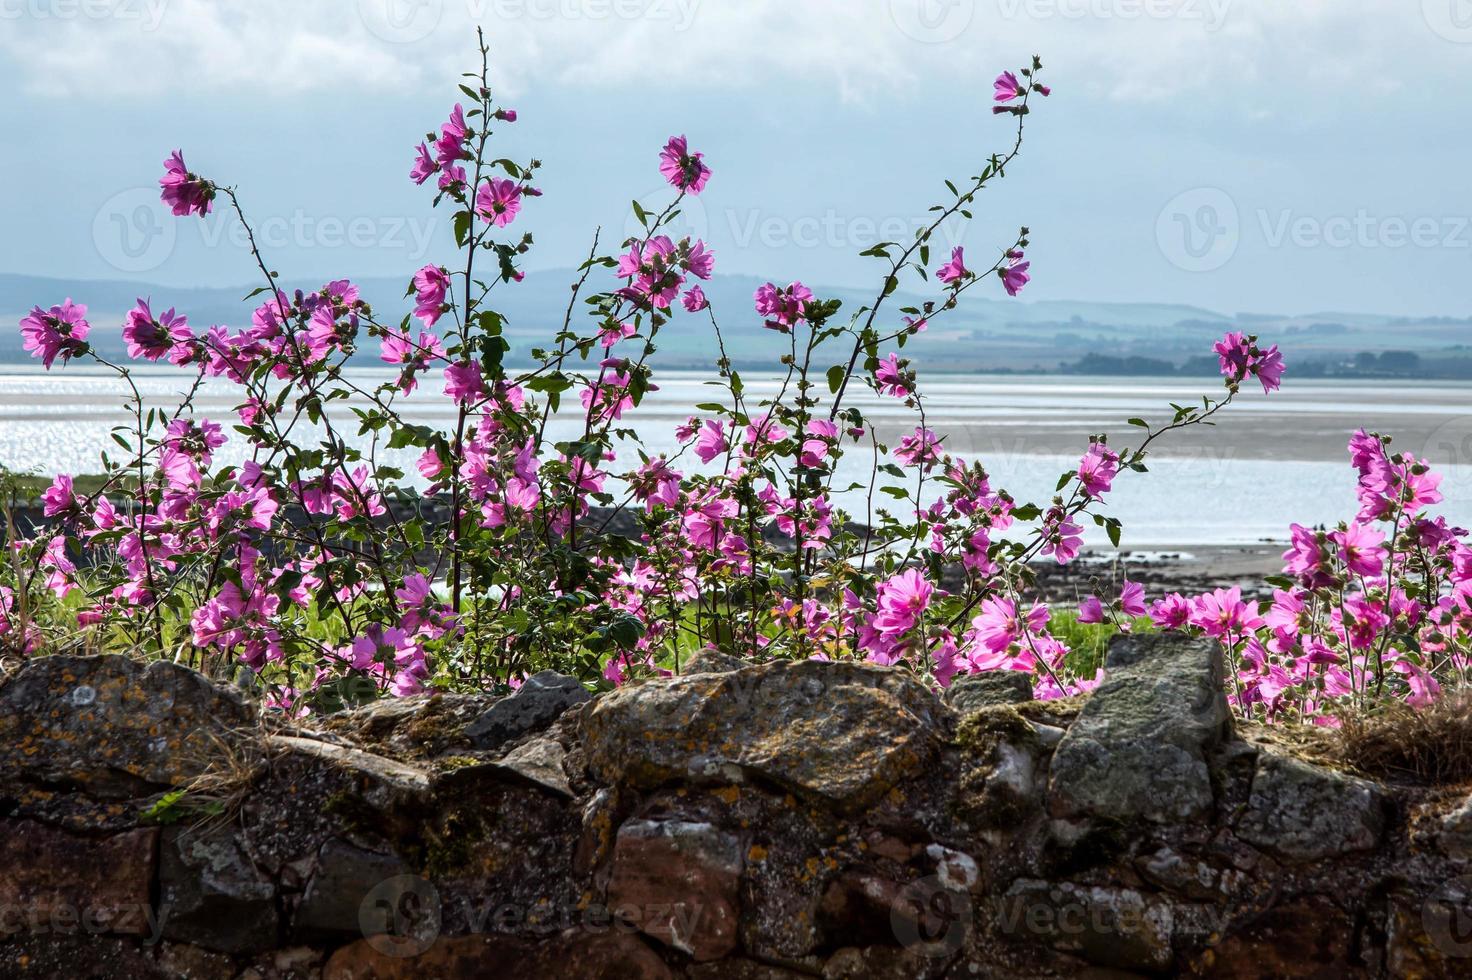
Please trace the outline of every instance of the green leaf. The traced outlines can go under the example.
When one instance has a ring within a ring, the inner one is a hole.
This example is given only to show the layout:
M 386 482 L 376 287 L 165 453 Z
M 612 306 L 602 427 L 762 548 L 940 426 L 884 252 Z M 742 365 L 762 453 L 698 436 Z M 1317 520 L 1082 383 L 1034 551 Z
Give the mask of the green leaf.
M 827 370 L 827 381 L 831 392 L 836 394 L 842 386 L 847 371 L 843 365 L 834 365 Z

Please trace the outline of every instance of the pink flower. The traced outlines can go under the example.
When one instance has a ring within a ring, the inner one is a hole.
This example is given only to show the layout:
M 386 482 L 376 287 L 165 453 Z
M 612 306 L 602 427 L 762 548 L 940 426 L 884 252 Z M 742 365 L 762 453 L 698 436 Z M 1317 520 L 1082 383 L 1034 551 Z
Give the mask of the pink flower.
M 38 306 L 19 323 L 24 340 L 24 349 L 41 358 L 45 368 L 49 370 L 59 355 L 64 364 L 87 348 L 85 342 L 91 327 L 85 319 L 87 306 L 73 303 L 68 297 L 64 303 L 44 311 Z
M 1239 332 L 1230 332 L 1213 346 L 1219 358 L 1221 374 L 1234 386 L 1250 375 L 1257 377 L 1267 394 L 1281 387 L 1281 379 L 1285 369 L 1283 359 L 1276 344 L 1264 350 L 1258 347 L 1256 337 L 1246 336 Z
M 1019 615 L 1017 605 L 1012 599 L 995 597 L 983 601 L 979 613 L 972 621 L 974 639 L 983 648 L 993 653 L 1001 653 L 1031 634 L 1039 633 L 1046 627 L 1050 615 L 1047 607 L 1037 603 L 1023 615 Z
M 1099 624 L 1104 622 L 1105 616 L 1102 601 L 1096 596 L 1091 595 L 1084 598 L 1079 604 L 1077 614 L 1077 622 L 1084 624 Z
M 768 282 L 757 289 L 754 296 L 756 313 L 768 319 L 767 327 L 785 332 L 805 317 L 807 302 L 813 299 L 813 293 L 800 282 L 794 282 L 783 288 L 777 287 L 774 283 Z
M 457 103 L 453 108 L 450 118 L 441 128 L 441 135 L 436 144 L 437 157 L 440 167 L 447 167 L 465 156 L 464 147 L 469 131 L 465 120 L 463 107 Z
M 1335 532 L 1329 537 L 1338 547 L 1339 556 L 1351 573 L 1363 576 L 1379 576 L 1384 568 L 1385 550 L 1384 546 L 1385 534 L 1361 524 L 1352 523 L 1343 531 Z
M 897 354 L 891 352 L 876 370 L 874 376 L 879 392 L 898 398 L 907 398 L 911 394 L 910 379 L 905 367 L 907 363 L 900 360 Z
M 1119 602 L 1121 611 L 1126 615 L 1132 617 L 1138 617 L 1146 615 L 1147 609 L 1145 598 L 1145 589 L 1143 584 L 1125 580 L 1122 584 Z
M 126 343 L 129 357 L 135 359 L 142 357 L 155 362 L 169 354 L 179 345 L 187 346 L 193 338 L 187 324 L 187 317 L 176 314 L 172 308 L 155 318 L 151 311 L 149 301 L 139 298 L 135 308 L 128 313 L 123 329 L 122 336 Z
M 1191 624 L 1200 628 L 1210 636 L 1221 637 L 1231 634 L 1240 635 L 1260 629 L 1264 624 L 1256 602 L 1243 602 L 1239 586 L 1228 589 L 1219 589 L 1196 598 L 1191 616 Z
M 1170 593 L 1155 602 L 1150 608 L 1149 615 L 1157 628 L 1163 630 L 1182 630 L 1188 625 L 1193 607 L 1189 599 L 1179 593 Z
M 476 211 L 482 218 L 498 227 L 505 227 L 514 220 L 521 206 L 522 189 L 513 181 L 503 178 L 492 178 L 480 186 L 476 196 Z
M 416 185 L 422 185 L 435 173 L 439 171 L 440 167 L 431 154 L 426 144 L 422 142 L 416 147 L 416 158 L 410 173 L 410 177 Z
M 706 420 L 701 430 L 695 445 L 695 452 L 703 463 L 709 463 L 717 456 L 727 451 L 729 447 L 725 434 L 725 428 L 722 423 L 712 420 Z
M 909 569 L 880 584 L 877 589 L 877 612 L 873 621 L 874 628 L 882 635 L 893 640 L 910 631 L 919 624 L 922 615 L 928 608 L 935 590 L 933 586 L 918 569 Z
M 1119 456 L 1104 443 L 1095 441 L 1091 444 L 1089 449 L 1081 460 L 1077 472 L 1079 480 L 1086 494 L 1092 497 L 1100 497 L 1111 489 L 1119 467 Z
M 51 517 L 59 516 L 67 513 L 75 508 L 76 504 L 73 487 L 73 478 L 68 475 L 58 474 L 51 485 L 42 495 L 44 517 Z
M 932 430 L 918 426 L 914 433 L 903 437 L 893 452 L 894 457 L 907 465 L 929 467 L 940 461 L 939 453 L 940 441 Z
M 1285 573 L 1297 577 L 1308 588 L 1317 588 L 1331 584 L 1334 578 L 1324 568 L 1325 560 L 1324 547 L 1317 533 L 1297 523 L 1290 525 L 1291 547 L 1281 555 L 1285 561 Z
M 696 196 L 705 188 L 711 174 L 710 168 L 703 163 L 703 153 L 689 153 L 686 136 L 672 136 L 660 154 L 660 172 L 673 187 Z
M 416 465 L 418 470 L 425 479 L 433 480 L 438 477 L 443 470 L 443 463 L 435 450 L 431 448 L 424 451 L 417 461 Z
M 994 80 L 994 101 L 1000 103 L 1013 101 L 1018 97 L 1021 91 L 1021 86 L 1016 76 L 1011 71 L 1004 71 Z
M 482 399 L 486 392 L 480 365 L 475 362 L 450 365 L 444 370 L 445 383 L 444 393 L 463 406 Z
M 682 298 L 682 304 L 687 311 L 693 313 L 706 309 L 710 304 L 701 287 L 697 285 L 689 289 Z
M 165 161 L 166 172 L 159 182 L 162 189 L 161 198 L 164 203 L 170 206 L 175 216 L 185 216 L 194 213 L 204 216 L 212 211 L 215 189 L 212 183 L 189 172 L 183 160 L 180 150 L 175 150 Z
M 936 274 L 938 281 L 947 284 L 957 283 L 972 275 L 964 263 L 964 249 L 960 246 L 955 246 L 952 251 L 951 260 L 937 269 Z
M 1265 394 L 1281 388 L 1281 381 L 1285 368 L 1282 356 L 1277 345 L 1273 345 L 1260 354 L 1252 369 L 1263 387 Z
M 682 263 L 689 273 L 703 280 L 709 280 L 714 273 L 714 255 L 702 240 L 696 240 L 690 248 Z
M 1003 283 L 1005 291 L 1011 296 L 1016 296 L 1030 280 L 1028 272 L 1030 262 L 1021 260 L 1023 253 L 1019 251 L 1013 251 L 1009 253 L 1010 263 L 998 271 Z
M 443 268 L 430 263 L 416 273 L 413 281 L 416 294 L 416 307 L 413 313 L 428 327 L 432 327 L 442 315 L 446 297 L 450 284 L 449 276 Z
M 600 333 L 600 343 L 605 348 L 611 348 L 621 341 L 634 336 L 637 332 L 637 327 L 631 322 L 615 322 L 604 326 Z
M 1066 519 L 1061 509 L 1053 508 L 1046 517 L 1042 531 L 1043 535 L 1043 545 L 1039 552 L 1045 556 L 1051 555 L 1059 565 L 1067 564 L 1076 558 L 1082 547 L 1082 528 Z

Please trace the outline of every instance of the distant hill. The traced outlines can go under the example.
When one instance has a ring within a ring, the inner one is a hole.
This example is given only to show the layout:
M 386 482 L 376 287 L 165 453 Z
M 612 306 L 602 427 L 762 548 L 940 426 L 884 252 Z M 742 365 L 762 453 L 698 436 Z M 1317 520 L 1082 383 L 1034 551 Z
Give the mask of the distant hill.
M 1281 345 L 1298 362 L 1350 368 L 1360 353 L 1406 352 L 1421 355 L 1422 366 L 1432 363 L 1424 355 L 1464 348 L 1463 358 L 1472 356 L 1472 318 L 1405 318 L 1337 312 L 1299 316 L 1254 313 L 1229 315 L 1187 305 L 1016 300 L 968 297 L 959 309 L 942 316 L 929 331 L 912 339 L 904 353 L 931 371 L 1077 371 L 1114 365 L 1122 371 L 1158 373 L 1198 367 L 1204 344 L 1231 327 L 1255 332 Z M 137 296 L 151 297 L 157 308 L 176 307 L 198 328 L 219 323 L 239 327 L 260 300 L 242 301 L 255 284 L 231 288 L 181 288 L 121 280 L 65 280 L 0 273 L 0 363 L 28 360 L 13 325 L 35 304 L 50 305 L 68 296 L 88 305 L 96 344 L 105 355 L 121 354 L 120 323 Z M 506 316 L 514 361 L 525 363 L 530 347 L 544 343 L 562 323 L 574 274 L 570 269 L 529 273 L 523 283 L 497 286 L 492 305 Z M 764 329 L 752 309 L 752 294 L 762 281 L 753 277 L 719 275 L 704 286 L 713 303 L 732 358 L 741 367 L 773 366 L 787 347 L 782 338 Z M 700 368 L 710 366 L 716 356 L 708 328 L 682 315 L 661 336 L 661 362 L 668 367 Z M 404 280 L 366 279 L 356 283 L 382 317 L 397 319 L 407 311 Z M 814 287 L 819 296 L 837 298 L 851 311 L 872 301 L 872 294 L 851 289 Z M 890 299 L 885 325 L 898 328 L 901 306 L 919 305 L 919 297 L 899 293 Z M 285 289 L 316 289 L 320 282 L 285 281 Z

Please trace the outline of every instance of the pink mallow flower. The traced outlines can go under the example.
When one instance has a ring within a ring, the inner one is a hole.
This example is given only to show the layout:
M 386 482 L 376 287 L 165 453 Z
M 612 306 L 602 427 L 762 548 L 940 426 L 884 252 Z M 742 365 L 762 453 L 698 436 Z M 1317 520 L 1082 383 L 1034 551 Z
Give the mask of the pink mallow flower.
M 1343 531 L 1334 532 L 1329 538 L 1337 545 L 1339 556 L 1352 574 L 1374 577 L 1380 575 L 1384 568 L 1385 550 L 1384 546 L 1385 534 L 1362 524 L 1352 523 Z
M 754 299 L 756 312 L 767 319 L 766 327 L 784 332 L 806 317 L 806 303 L 813 299 L 813 293 L 800 282 L 794 282 L 783 288 L 769 282 L 756 289 Z
M 1089 449 L 1081 459 L 1077 472 L 1078 478 L 1085 492 L 1092 497 L 1100 497 L 1111 489 L 1119 468 L 1119 456 L 1104 443 L 1095 441 L 1091 444 Z
M 166 172 L 159 182 L 162 189 L 161 200 L 170 207 L 175 216 L 185 216 L 194 213 L 204 216 L 212 211 L 215 189 L 212 183 L 189 172 L 183 160 L 181 151 L 176 149 L 165 161 Z
M 1023 260 L 1023 252 L 1018 249 L 1008 252 L 1009 264 L 997 271 L 1002 280 L 1005 291 L 1011 296 L 1016 296 L 1027 284 L 1030 280 L 1029 270 L 1030 262 Z
M 85 317 L 88 308 L 67 298 L 64 303 L 44 311 L 38 306 L 20 322 L 25 350 L 42 359 L 43 365 L 48 371 L 59 355 L 64 363 L 83 352 L 90 327 Z
M 476 211 L 485 220 L 498 227 L 505 227 L 514 220 L 521 207 L 522 190 L 514 181 L 503 178 L 492 178 L 481 185 L 476 196 Z
M 952 251 L 951 260 L 940 267 L 936 272 L 936 276 L 939 281 L 946 284 L 958 283 L 973 274 L 966 267 L 964 261 L 964 249 L 960 246 L 955 246 Z
M 450 286 L 449 276 L 443 268 L 430 263 L 416 273 L 413 280 L 416 302 L 414 313 L 427 327 L 432 327 L 442 315 L 446 297 Z
M 994 80 L 994 101 L 1000 103 L 1010 102 L 1018 98 L 1021 92 L 1021 85 L 1015 74 L 1009 71 L 1004 71 Z
M 712 171 L 703 161 L 703 154 L 698 152 L 692 154 L 688 149 L 686 137 L 682 135 L 670 138 L 660 154 L 659 171 L 673 187 L 696 196 L 706 187 Z
M 899 398 L 906 398 L 912 393 L 911 380 L 906 369 L 908 362 L 900 360 L 897 354 L 891 352 L 875 371 L 874 377 L 879 393 Z
M 157 361 L 169 355 L 180 345 L 188 345 L 193 338 L 185 316 L 176 314 L 172 308 L 155 317 L 151 311 L 149 300 L 138 298 L 136 307 L 127 314 L 122 334 L 130 358 L 136 359 L 141 357 L 151 361 Z

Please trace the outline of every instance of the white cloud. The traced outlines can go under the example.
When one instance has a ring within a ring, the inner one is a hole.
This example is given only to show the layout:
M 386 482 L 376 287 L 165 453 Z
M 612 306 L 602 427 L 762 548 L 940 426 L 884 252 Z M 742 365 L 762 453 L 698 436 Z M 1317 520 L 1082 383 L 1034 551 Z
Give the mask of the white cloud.
M 1457 0 L 1113 0 L 312 0 L 0 0 L 0 61 L 9 61 L 25 92 L 45 96 L 151 97 L 178 87 L 239 95 L 394 89 L 457 74 L 470 59 L 475 25 L 484 26 L 495 50 L 497 76 L 514 91 L 547 83 L 633 94 L 679 85 L 766 86 L 792 80 L 830 85 L 847 100 L 865 100 L 937 79 L 979 81 L 1035 52 L 1101 98 L 1160 101 L 1230 86 L 1234 92 L 1386 93 L 1400 89 L 1398 72 L 1413 64 L 1418 87 L 1464 67 L 1472 52 L 1472 38 L 1449 37 L 1434 9 Z

